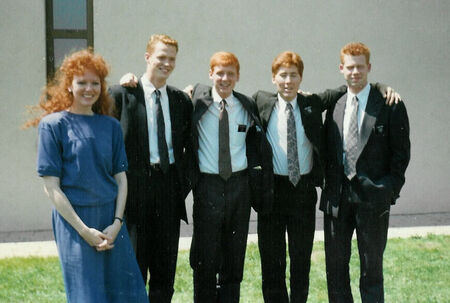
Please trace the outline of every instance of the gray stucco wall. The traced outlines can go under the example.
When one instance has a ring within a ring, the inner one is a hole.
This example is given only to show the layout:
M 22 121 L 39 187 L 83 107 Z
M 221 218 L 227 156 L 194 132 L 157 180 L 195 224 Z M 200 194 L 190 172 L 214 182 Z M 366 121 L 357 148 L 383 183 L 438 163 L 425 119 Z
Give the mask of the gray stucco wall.
M 270 67 L 272 59 L 283 50 L 294 50 L 301 55 L 305 63 L 304 79 L 300 88 L 314 92 L 343 84 L 343 77 L 338 71 L 340 48 L 349 41 L 362 41 L 370 47 L 372 52 L 372 70 L 369 81 L 387 83 L 394 87 L 405 98 L 411 125 L 412 159 L 406 175 L 407 180 L 397 206 L 392 209 L 392 213 L 412 213 L 423 212 L 424 206 L 427 212 L 450 212 L 450 188 L 447 184 L 450 172 L 448 135 L 450 131 L 447 106 L 449 100 L 450 60 L 448 54 L 450 48 L 449 21 L 450 2 L 445 0 L 399 1 L 378 0 L 365 2 L 352 0 L 338 1 L 220 1 L 216 0 L 200 1 L 94 0 L 94 40 L 96 51 L 103 54 L 112 67 L 110 83 L 116 83 L 122 74 L 128 71 L 141 75 L 145 68 L 143 56 L 147 40 L 152 33 L 167 33 L 179 41 L 180 47 L 176 68 L 171 77 L 170 83 L 181 88 L 199 82 L 208 83 L 208 64 L 210 56 L 217 50 L 233 51 L 241 61 L 241 77 L 236 89 L 244 93 L 251 94 L 258 89 L 272 90 Z M 0 152 L 0 232 L 45 229 L 50 229 L 50 205 L 42 191 L 42 185 L 35 173 L 36 130 L 19 130 L 24 117 L 24 105 L 36 103 L 45 80 L 45 40 L 44 1 L 4 0 L 0 2 L 0 64 L 2 72 L 0 77 L 0 134 L 2 145 Z

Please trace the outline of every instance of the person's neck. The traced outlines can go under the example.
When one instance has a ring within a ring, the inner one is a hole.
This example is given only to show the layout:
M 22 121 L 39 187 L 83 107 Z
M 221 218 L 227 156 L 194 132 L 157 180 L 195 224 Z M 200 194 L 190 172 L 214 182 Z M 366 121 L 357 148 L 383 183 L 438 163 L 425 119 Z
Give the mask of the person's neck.
M 158 79 L 152 76 L 151 74 L 147 73 L 146 72 L 146 77 L 155 88 L 155 89 L 159 89 L 165 85 L 166 85 L 166 80 L 168 79 Z
M 72 106 L 68 108 L 67 111 L 74 114 L 83 115 L 94 115 L 94 113 L 92 109 L 92 107 L 78 107 Z
M 367 85 L 367 83 L 365 83 L 365 84 L 361 86 L 355 87 L 348 86 L 348 91 L 355 95 L 359 94 Z

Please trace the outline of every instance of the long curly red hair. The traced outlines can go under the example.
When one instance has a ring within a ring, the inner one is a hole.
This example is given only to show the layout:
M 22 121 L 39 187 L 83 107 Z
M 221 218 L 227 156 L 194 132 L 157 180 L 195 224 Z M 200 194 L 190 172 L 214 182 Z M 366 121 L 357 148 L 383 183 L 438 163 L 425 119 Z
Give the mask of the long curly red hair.
M 39 104 L 31 108 L 31 112 L 39 112 L 38 117 L 31 119 L 24 124 L 25 128 L 38 125 L 40 120 L 45 116 L 51 113 L 68 109 L 73 104 L 73 96 L 69 89 L 72 84 L 73 79 L 75 75 L 83 75 L 86 70 L 90 70 L 94 72 L 99 76 L 101 84 L 101 92 L 97 102 L 93 105 L 92 109 L 94 113 L 108 115 L 112 115 L 113 111 L 113 103 L 107 91 L 107 84 L 105 79 L 109 72 L 109 68 L 102 56 L 95 54 L 92 49 L 87 49 L 75 52 L 65 58 L 61 66 L 56 73 L 55 76 L 43 89 Z

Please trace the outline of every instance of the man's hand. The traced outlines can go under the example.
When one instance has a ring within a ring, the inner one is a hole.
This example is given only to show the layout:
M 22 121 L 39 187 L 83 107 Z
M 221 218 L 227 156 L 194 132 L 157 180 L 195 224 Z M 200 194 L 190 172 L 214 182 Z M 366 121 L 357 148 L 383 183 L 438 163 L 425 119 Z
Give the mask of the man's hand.
M 136 76 L 132 73 L 125 73 L 121 78 L 119 82 L 120 85 L 124 87 L 133 87 L 133 88 L 137 87 L 138 80 Z
M 386 97 L 386 104 L 391 105 L 395 103 L 396 104 L 401 101 L 401 97 L 398 93 L 394 91 L 394 89 L 384 84 L 380 83 L 377 84 L 377 85 L 380 92 L 385 99 Z
M 191 99 L 192 99 L 193 89 L 193 85 L 189 85 L 187 86 L 182 90 L 187 94 L 188 94 Z

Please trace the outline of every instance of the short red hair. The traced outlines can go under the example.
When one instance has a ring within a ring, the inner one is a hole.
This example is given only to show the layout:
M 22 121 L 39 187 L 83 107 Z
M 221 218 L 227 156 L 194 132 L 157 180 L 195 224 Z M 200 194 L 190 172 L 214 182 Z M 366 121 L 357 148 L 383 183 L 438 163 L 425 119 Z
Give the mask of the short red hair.
M 213 54 L 210 60 L 210 70 L 213 71 L 215 66 L 235 66 L 238 74 L 240 70 L 240 66 L 239 62 L 237 58 L 233 53 L 221 51 L 222 52 L 217 52 Z
M 66 110 L 73 104 L 73 96 L 69 89 L 75 76 L 83 75 L 86 70 L 91 70 L 100 78 L 101 88 L 100 96 L 92 107 L 93 113 L 108 115 L 112 115 L 113 107 L 113 103 L 107 91 L 107 84 L 105 79 L 109 72 L 109 68 L 102 56 L 93 53 L 93 49 L 87 49 L 75 52 L 65 58 L 61 66 L 56 73 L 54 78 L 50 80 L 48 84 L 44 87 L 39 104 L 31 108 L 31 112 L 40 112 L 39 116 L 28 121 L 24 125 L 24 127 L 37 126 L 43 117 L 51 113 Z
M 344 56 L 347 55 L 355 56 L 364 55 L 366 58 L 366 63 L 369 64 L 370 62 L 370 49 L 364 44 L 360 42 L 352 42 L 347 44 L 341 49 L 340 54 L 340 60 L 343 65 L 344 61 Z
M 273 60 L 272 65 L 272 76 L 275 76 L 281 66 L 285 67 L 296 66 L 300 76 L 303 77 L 304 64 L 303 63 L 302 59 L 297 53 L 290 51 L 285 51 L 281 53 Z
M 150 38 L 147 44 L 146 51 L 150 56 L 154 51 L 155 47 L 158 42 L 161 42 L 167 45 L 175 46 L 176 52 L 178 52 L 178 42 L 174 39 L 164 34 L 155 34 L 150 37 Z

